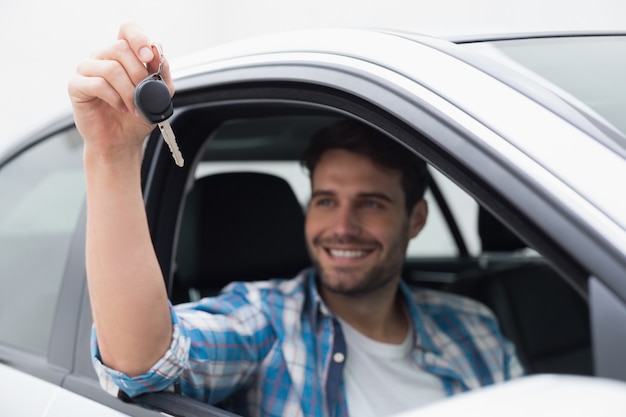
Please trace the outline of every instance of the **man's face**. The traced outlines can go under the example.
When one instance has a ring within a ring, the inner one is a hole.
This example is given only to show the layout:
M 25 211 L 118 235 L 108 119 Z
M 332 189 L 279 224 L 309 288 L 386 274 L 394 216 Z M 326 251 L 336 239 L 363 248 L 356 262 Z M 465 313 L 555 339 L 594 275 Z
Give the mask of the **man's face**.
M 405 196 L 401 186 L 401 172 L 379 168 L 367 157 L 344 150 L 335 149 L 325 152 L 316 167 L 312 177 L 312 195 L 306 219 L 306 235 L 308 248 L 313 262 L 318 270 L 323 288 L 336 293 L 357 296 L 370 293 L 390 283 L 399 278 L 408 242 L 419 233 L 424 224 L 427 212 L 426 203 L 422 200 L 408 215 L 405 206 Z

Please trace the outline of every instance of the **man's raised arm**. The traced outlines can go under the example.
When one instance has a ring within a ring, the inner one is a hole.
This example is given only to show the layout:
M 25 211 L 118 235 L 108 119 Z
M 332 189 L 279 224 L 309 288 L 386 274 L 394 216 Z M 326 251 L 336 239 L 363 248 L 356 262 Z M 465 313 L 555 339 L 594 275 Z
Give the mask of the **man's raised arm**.
M 146 123 L 135 109 L 133 98 L 135 86 L 158 67 L 159 59 L 149 40 L 137 26 L 125 23 L 120 29 L 118 40 L 110 46 L 95 53 L 92 58 L 79 64 L 76 76 L 69 83 L 68 90 L 72 103 L 76 125 L 84 140 L 84 162 L 87 190 L 87 230 L 86 259 L 89 293 L 101 358 L 106 365 L 132 376 L 143 374 L 166 352 L 171 341 L 172 328 L 165 286 L 150 236 L 141 192 L 140 175 L 143 141 L 153 127 Z M 172 93 L 174 89 L 168 66 L 165 61 L 162 75 Z

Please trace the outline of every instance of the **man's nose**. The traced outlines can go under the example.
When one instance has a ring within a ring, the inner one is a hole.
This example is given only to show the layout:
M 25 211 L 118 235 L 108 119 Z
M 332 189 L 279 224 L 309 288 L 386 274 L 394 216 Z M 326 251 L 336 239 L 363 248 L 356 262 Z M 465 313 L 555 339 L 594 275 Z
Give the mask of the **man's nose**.
M 357 214 L 352 208 L 348 206 L 344 206 L 339 208 L 336 212 L 334 224 L 334 230 L 335 234 L 340 235 L 358 235 L 361 230 Z

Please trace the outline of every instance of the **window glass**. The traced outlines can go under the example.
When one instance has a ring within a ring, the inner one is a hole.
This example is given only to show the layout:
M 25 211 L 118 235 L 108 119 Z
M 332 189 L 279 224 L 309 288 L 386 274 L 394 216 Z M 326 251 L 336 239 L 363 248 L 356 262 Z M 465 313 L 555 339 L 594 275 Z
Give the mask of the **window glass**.
M 430 169 L 430 174 L 438 186 L 446 202 L 457 225 L 470 255 L 477 256 L 480 252 L 480 240 L 478 234 L 478 205 L 474 199 L 447 177 L 434 169 Z M 434 199 L 427 194 L 429 206 L 429 213 L 427 223 L 418 237 L 411 242 L 408 251 L 409 257 L 429 256 L 453 256 L 458 255 L 457 247 L 452 235 L 439 206 L 435 204 Z
M 58 134 L 28 149 L 0 168 L 0 284 L 3 289 L 0 293 L 0 341 L 42 354 L 47 350 L 55 307 L 63 276 L 71 239 L 83 204 L 85 191 L 82 167 L 82 140 L 76 131 L 72 129 Z
M 562 89 L 561 95 L 569 94 L 588 106 L 626 135 L 626 120 L 623 116 L 623 110 L 626 105 L 626 84 L 623 80 L 626 72 L 626 37 L 620 36 L 575 37 L 527 39 L 470 44 L 470 47 L 479 49 L 491 57 L 512 65 L 528 75 L 543 78 L 553 85 L 548 87 Z

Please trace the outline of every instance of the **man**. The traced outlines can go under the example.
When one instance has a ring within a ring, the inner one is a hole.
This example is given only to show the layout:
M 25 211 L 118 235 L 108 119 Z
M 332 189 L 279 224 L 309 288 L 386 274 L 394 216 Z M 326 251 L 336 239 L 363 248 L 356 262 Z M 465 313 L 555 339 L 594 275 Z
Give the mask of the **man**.
M 399 276 L 408 242 L 420 232 L 427 218 L 427 205 L 423 198 L 426 178 L 425 165 L 395 143 L 371 129 L 352 122 L 342 122 L 318 134 L 304 157 L 310 171 L 312 194 L 306 218 L 307 245 L 315 267 L 290 280 L 230 285 L 221 296 L 170 308 L 161 272 L 151 243 L 140 187 L 140 166 L 143 140 L 152 128 L 136 112 L 133 102 L 134 87 L 159 65 L 146 36 L 135 25 L 122 25 L 118 41 L 78 66 L 78 75 L 69 84 L 76 124 L 85 141 L 84 163 L 87 187 L 87 275 L 95 328 L 94 363 L 103 387 L 114 394 L 119 389 L 132 396 L 143 392 L 179 388 L 187 395 L 213 403 L 237 396 L 246 413 L 257 416 L 380 416 L 389 415 L 457 393 L 521 375 L 521 369 L 510 344 L 501 336 L 494 318 L 486 308 L 468 299 L 422 289 L 412 293 Z M 174 89 L 166 61 L 161 72 L 172 94 Z

